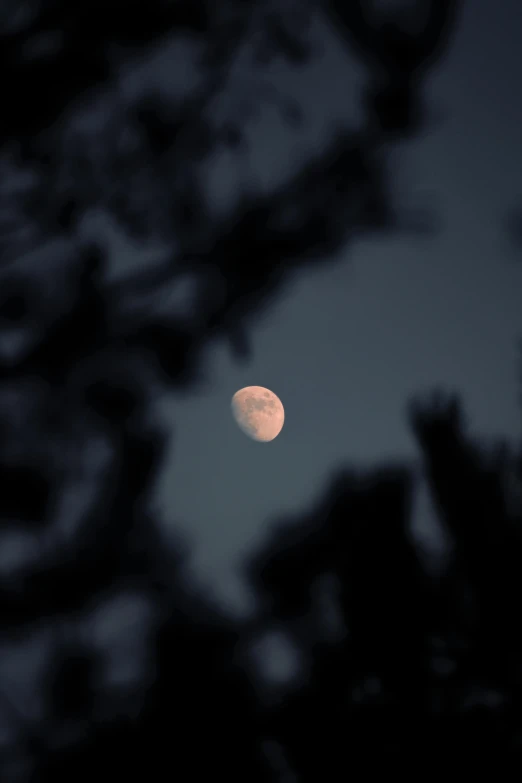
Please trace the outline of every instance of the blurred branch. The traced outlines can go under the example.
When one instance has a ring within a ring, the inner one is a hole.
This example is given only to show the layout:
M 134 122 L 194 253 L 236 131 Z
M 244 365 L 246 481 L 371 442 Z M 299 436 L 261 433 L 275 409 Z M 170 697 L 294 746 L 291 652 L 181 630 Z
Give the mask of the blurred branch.
M 353 0 L 349 3 L 342 0 L 326 0 L 327 8 L 342 30 L 348 41 L 355 46 L 360 56 L 370 68 L 370 73 L 377 67 L 391 80 L 407 80 L 418 74 L 419 70 L 429 65 L 435 57 L 439 58 L 448 44 L 449 33 L 453 32 L 459 0 L 427 0 L 402 11 L 402 15 L 409 18 L 401 20 L 401 10 L 396 8 L 389 12 L 384 11 L 381 19 L 368 0 Z M 421 17 L 420 25 L 410 24 L 416 17 Z M 423 11 L 427 7 L 426 18 L 422 23 Z M 414 27 L 413 32 L 403 28 Z
M 418 131 L 425 123 L 426 113 L 422 100 L 421 91 L 427 70 L 439 59 L 448 46 L 450 36 L 454 30 L 459 0 L 426 0 L 422 3 L 382 13 L 381 19 L 368 0 L 355 0 L 348 2 L 341 0 L 325 0 L 328 12 L 341 34 L 368 68 L 368 83 L 365 101 L 369 114 L 368 132 L 407 137 Z M 420 18 L 420 24 L 414 24 Z
M 208 337 L 220 332 L 235 334 L 245 329 L 246 319 L 262 308 L 299 268 L 307 264 L 317 264 L 334 255 L 347 240 L 367 231 L 394 230 L 399 223 L 392 210 L 386 190 L 385 163 L 364 138 L 357 135 L 339 133 L 324 151 L 313 160 L 294 178 L 269 195 L 246 199 L 235 210 L 216 234 L 208 251 L 177 256 L 156 270 L 146 270 L 123 283 L 120 290 L 122 299 L 145 292 L 149 295 L 155 285 L 161 287 L 168 279 L 189 271 L 200 281 L 202 298 L 199 302 L 198 333 L 193 335 L 190 349 L 193 355 Z M 216 289 L 216 279 L 221 283 Z

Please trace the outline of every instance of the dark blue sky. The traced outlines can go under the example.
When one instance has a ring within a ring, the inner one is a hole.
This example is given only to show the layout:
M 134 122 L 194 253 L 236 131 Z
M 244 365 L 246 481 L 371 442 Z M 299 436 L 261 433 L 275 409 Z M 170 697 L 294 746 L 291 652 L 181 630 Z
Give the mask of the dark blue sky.
M 435 121 L 428 134 L 393 151 L 394 185 L 398 202 L 434 208 L 442 228 L 436 237 L 367 239 L 345 250 L 341 263 L 299 280 L 283 299 L 276 302 L 253 329 L 253 358 L 239 365 L 224 344 L 209 351 L 206 384 L 189 399 L 167 399 L 162 409 L 174 431 L 172 456 L 161 477 L 159 498 L 165 525 L 188 534 L 194 544 L 194 567 L 199 578 L 236 602 L 246 595 L 233 573 L 243 554 L 261 541 L 272 518 L 299 510 L 319 495 L 332 468 L 346 462 L 360 467 L 396 457 L 418 459 L 404 416 L 408 396 L 437 387 L 461 392 L 473 434 L 486 438 L 519 436 L 516 340 L 522 335 L 520 303 L 522 268 L 502 231 L 502 218 L 520 196 L 522 180 L 522 106 L 518 98 L 522 60 L 516 2 L 477 0 L 465 4 L 448 56 L 434 70 L 427 92 Z M 302 134 L 291 132 L 270 108 L 250 125 L 251 155 L 240 165 L 232 153 L 216 160 L 208 180 L 218 209 L 237 197 L 239 183 L 270 190 L 342 122 L 357 126 L 361 71 L 326 26 L 316 32 L 324 54 L 311 68 L 294 72 L 274 69 L 269 78 L 303 101 L 307 122 Z M 254 444 L 238 431 L 230 417 L 230 398 L 237 389 L 252 384 L 268 386 L 281 397 L 287 414 L 283 433 L 272 444 Z M 115 245 L 115 265 L 127 268 L 131 257 L 127 248 Z M 214 111 L 227 111 L 226 98 Z
M 237 571 L 243 557 L 263 542 L 273 520 L 298 513 L 321 496 L 333 470 L 345 465 L 364 469 L 391 459 L 406 459 L 418 468 L 418 454 L 404 415 L 410 395 L 437 387 L 462 393 L 471 432 L 488 444 L 501 437 L 514 442 L 520 435 L 518 342 L 522 336 L 522 252 L 515 253 L 503 231 L 503 218 L 522 196 L 522 105 L 520 98 L 522 7 L 519 0 L 467 0 L 447 57 L 434 70 L 426 91 L 435 122 L 427 135 L 390 151 L 396 201 L 405 205 L 432 207 L 440 222 L 440 232 L 432 237 L 369 237 L 343 250 L 338 263 L 302 277 L 252 326 L 252 359 L 240 365 L 224 342 L 212 345 L 207 354 L 204 383 L 185 398 L 173 395 L 162 400 L 158 411 L 172 435 L 171 450 L 158 483 L 157 504 L 166 530 L 183 534 L 193 546 L 192 573 L 236 609 L 248 608 L 248 593 Z M 242 160 L 230 152 L 215 160 L 211 170 L 203 169 L 217 210 L 225 211 L 244 186 L 260 190 L 274 188 L 326 141 L 336 125 L 360 126 L 361 69 L 324 23 L 316 28 L 323 55 L 307 70 L 274 69 L 265 77 L 302 101 L 307 121 L 301 134 L 288 128 L 273 108 L 265 108 L 250 126 L 250 153 Z M 139 593 L 120 593 L 104 601 L 74 629 L 81 638 L 106 652 L 107 680 L 112 686 L 147 687 L 148 661 L 146 652 L 154 620 L 152 609 Z M 131 72 L 122 70 L 120 83 L 95 97 L 73 121 L 93 135 L 136 95 L 158 87 L 168 92 L 190 93 L 194 82 L 190 45 L 180 42 L 164 48 Z M 22 639 L 2 640 L 0 676 L 7 694 L 32 719 L 47 721 L 43 697 L 47 663 L 55 653 L 55 639 L 46 627 L 37 627 Z M 282 434 L 270 444 L 253 443 L 237 428 L 231 415 L 230 402 L 236 389 L 252 384 L 270 387 L 284 402 L 286 418 Z M 117 275 L 162 255 L 164 248 L 145 249 L 130 245 L 101 212 L 86 215 L 79 234 L 97 239 L 105 233 L 111 249 L 112 272 Z M 86 450 L 81 461 L 82 492 L 74 483 L 57 519 L 64 532 L 77 521 L 106 467 L 108 457 L 94 437 L 95 458 Z M 21 573 L 39 557 L 40 550 L 29 533 L 8 531 L 0 549 L 0 571 Z M 425 540 L 434 516 L 422 487 L 417 496 L 416 533 Z M 37 248 L 46 264 L 51 255 L 58 271 L 52 276 L 58 291 L 70 247 Z M 0 712 L 0 746 L 10 743 L 17 731 L 10 717 Z M 280 673 L 285 669 L 282 644 L 264 659 Z M 190 285 L 165 303 L 168 309 L 190 304 Z M 231 112 L 226 93 L 213 109 L 217 115 Z M 245 79 L 242 62 L 237 64 L 233 94 Z M 296 661 L 288 654 L 288 672 Z

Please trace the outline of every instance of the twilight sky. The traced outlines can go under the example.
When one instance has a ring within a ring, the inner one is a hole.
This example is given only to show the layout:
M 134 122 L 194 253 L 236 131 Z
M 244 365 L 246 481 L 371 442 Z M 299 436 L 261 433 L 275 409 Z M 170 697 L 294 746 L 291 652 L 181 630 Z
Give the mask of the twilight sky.
M 229 345 L 217 343 L 208 352 L 205 383 L 186 398 L 173 395 L 161 401 L 161 413 L 172 434 L 172 450 L 158 483 L 157 501 L 165 527 L 186 537 L 193 546 L 192 573 L 236 610 L 249 609 L 248 594 L 238 572 L 243 556 L 263 541 L 274 519 L 298 512 L 321 496 L 332 470 L 344 464 L 364 468 L 398 457 L 414 462 L 419 458 L 404 417 L 409 396 L 437 387 L 462 393 L 472 433 L 488 442 L 502 436 L 512 441 L 520 435 L 517 341 L 522 337 L 522 252 L 515 254 L 502 231 L 502 217 L 522 196 L 522 106 L 520 94 L 522 7 L 520 0 L 467 0 L 448 56 L 437 66 L 429 84 L 429 98 L 436 122 L 425 137 L 394 151 L 394 181 L 398 202 L 432 206 L 440 218 L 441 232 L 433 238 L 367 239 L 344 250 L 337 265 L 299 279 L 253 326 L 251 360 L 241 365 L 230 354 Z M 265 190 L 275 186 L 334 129 L 336 122 L 359 126 L 358 100 L 361 72 L 329 30 L 319 26 L 317 32 L 324 54 L 311 68 L 297 72 L 273 69 L 271 79 L 304 103 L 307 125 L 300 135 L 287 128 L 273 110 L 264 110 L 250 129 L 252 155 L 240 165 L 231 153 L 214 162 L 208 181 L 217 209 L 224 209 L 237 193 L 238 183 Z M 151 615 L 140 596 L 117 596 L 86 620 L 80 631 L 100 649 L 110 649 L 110 683 L 143 681 Z M 45 719 L 41 688 L 55 641 L 44 627 L 23 639 L 1 640 L 0 675 L 6 693 L 31 718 Z M 253 443 L 234 425 L 229 404 L 234 392 L 248 384 L 269 386 L 283 401 L 286 418 L 282 434 L 270 444 Z M 119 87 L 127 97 L 154 84 L 169 90 L 190 91 L 194 82 L 186 45 L 156 53 L 153 65 L 122 73 Z M 128 244 L 101 213 L 87 215 L 80 233 L 108 240 L 114 276 L 162 253 L 157 247 L 149 253 Z M 93 130 L 109 116 L 116 96 L 108 90 L 78 120 Z M 27 540 L 22 536 L 0 551 L 0 570 L 26 561 Z M 425 491 L 419 493 L 417 522 L 426 530 L 432 514 Z M 0 712 L 0 746 L 4 746 L 18 729 Z M 263 660 L 284 676 L 284 645 Z M 32 547 L 27 557 L 38 557 L 38 548 Z M 227 111 L 227 105 L 216 105 L 215 112 Z
M 406 203 L 432 206 L 440 218 L 441 232 L 433 238 L 368 239 L 345 250 L 340 264 L 298 279 L 294 287 L 257 322 L 252 334 L 253 357 L 239 365 L 225 344 L 216 344 L 208 355 L 206 384 L 188 399 L 169 398 L 162 407 L 167 423 L 174 427 L 172 458 L 168 460 L 160 480 L 158 497 L 165 524 L 188 535 L 194 546 L 193 566 L 197 577 L 239 608 L 247 596 L 235 571 L 243 555 L 263 539 L 273 518 L 302 509 L 320 494 L 332 468 L 346 462 L 362 468 L 393 457 L 418 458 L 404 415 L 407 399 L 413 393 L 437 387 L 462 392 L 473 434 L 486 438 L 519 436 L 516 340 L 522 335 L 521 287 L 522 268 L 502 231 L 502 216 L 518 200 L 522 187 L 522 105 L 517 98 L 522 61 L 516 17 L 521 15 L 517 0 L 467 2 L 449 53 L 432 74 L 428 93 L 436 122 L 427 135 L 395 152 L 394 168 L 398 199 Z M 216 161 L 209 182 L 217 205 L 229 202 L 239 181 L 269 189 L 330 132 L 333 121 L 357 123 L 357 94 L 360 72 L 326 27 L 317 31 L 324 50 L 320 62 L 306 72 L 274 71 L 272 77 L 305 102 L 307 128 L 298 136 L 287 130 L 272 111 L 265 111 L 251 128 L 253 151 L 245 168 L 230 156 Z M 281 436 L 268 445 L 251 442 L 233 424 L 229 407 L 233 392 L 246 385 L 269 386 L 283 401 L 287 418 Z

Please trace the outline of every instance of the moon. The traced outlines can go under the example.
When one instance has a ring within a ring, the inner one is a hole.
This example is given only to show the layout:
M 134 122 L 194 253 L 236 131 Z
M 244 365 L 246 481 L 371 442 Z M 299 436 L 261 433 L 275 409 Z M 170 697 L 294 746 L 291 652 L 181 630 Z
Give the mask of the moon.
M 236 422 L 244 433 L 254 440 L 261 442 L 268 442 L 274 440 L 279 434 L 283 426 L 285 417 L 283 405 L 278 397 L 269 389 L 259 386 L 249 386 L 241 389 L 234 394 L 231 404 L 232 412 Z

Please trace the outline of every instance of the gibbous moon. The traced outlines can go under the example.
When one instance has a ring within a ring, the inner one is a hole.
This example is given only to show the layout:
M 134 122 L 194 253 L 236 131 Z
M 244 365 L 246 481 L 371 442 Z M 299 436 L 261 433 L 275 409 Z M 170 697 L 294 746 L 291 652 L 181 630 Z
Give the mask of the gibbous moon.
M 273 392 L 266 388 L 258 386 L 249 386 L 241 389 L 234 394 L 231 405 L 233 415 L 237 423 L 244 433 L 254 440 L 262 442 L 269 442 L 276 438 L 284 425 L 284 409 L 280 400 Z

